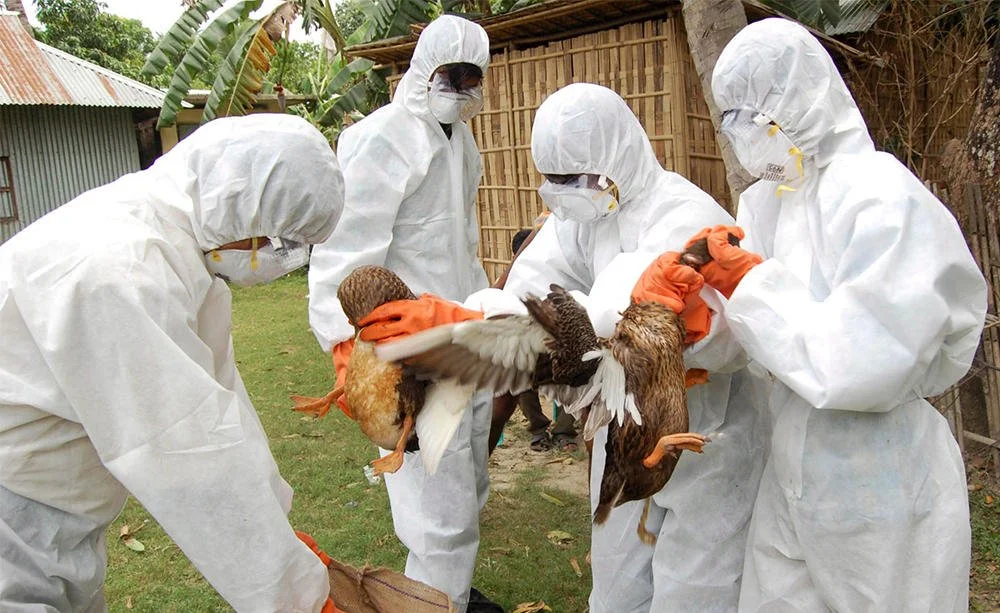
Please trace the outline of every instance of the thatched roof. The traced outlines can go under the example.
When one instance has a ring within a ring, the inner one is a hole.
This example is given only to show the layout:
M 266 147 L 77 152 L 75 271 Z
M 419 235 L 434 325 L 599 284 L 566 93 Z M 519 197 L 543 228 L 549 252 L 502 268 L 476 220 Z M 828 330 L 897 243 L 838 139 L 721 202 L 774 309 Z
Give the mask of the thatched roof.
M 681 10 L 681 0 L 547 0 L 520 10 L 476 20 L 489 34 L 491 46 L 495 49 L 510 45 L 516 48 L 524 48 L 637 22 L 663 17 Z M 414 24 L 410 34 L 350 47 L 345 50 L 348 56 L 368 58 L 382 65 L 409 61 L 419 35 L 425 24 Z M 811 30 L 835 56 L 863 58 L 863 53 L 818 31 Z M 755 0 L 743 0 L 748 19 L 754 21 L 779 14 Z

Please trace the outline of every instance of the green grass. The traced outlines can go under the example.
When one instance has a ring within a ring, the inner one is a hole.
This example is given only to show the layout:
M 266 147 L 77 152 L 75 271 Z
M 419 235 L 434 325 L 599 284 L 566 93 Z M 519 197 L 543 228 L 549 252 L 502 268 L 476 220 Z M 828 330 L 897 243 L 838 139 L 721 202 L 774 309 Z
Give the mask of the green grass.
M 332 367 L 328 355 L 321 352 L 308 326 L 305 274 L 299 273 L 265 286 L 234 290 L 234 343 L 239 369 L 270 440 L 271 448 L 282 474 L 296 491 L 290 521 L 295 528 L 307 531 L 334 557 L 354 565 L 372 564 L 402 570 L 407 552 L 394 536 L 385 485 L 369 486 L 361 468 L 376 455 L 373 447 L 360 433 L 357 427 L 335 409 L 320 420 L 305 419 L 291 410 L 290 394 L 323 395 L 332 386 Z M 590 586 L 589 569 L 584 560 L 590 544 L 587 500 L 558 491 L 546 490 L 567 504 L 560 506 L 546 500 L 533 482 L 534 473 L 526 473 L 521 479 L 516 494 L 492 494 L 482 516 L 482 538 L 474 585 L 511 611 L 520 602 L 543 599 L 557 612 L 583 611 Z M 140 505 L 132 499 L 108 531 L 109 567 L 106 591 L 110 611 L 187 612 L 226 611 L 230 609 Z M 133 530 L 147 521 L 136 536 L 147 548 L 141 554 L 126 548 L 118 537 L 124 523 Z M 555 546 L 545 538 L 550 530 L 562 530 L 576 537 L 569 545 Z M 577 578 L 569 559 L 576 558 L 584 576 Z
M 971 524 L 973 548 L 972 557 L 970 593 L 970 610 L 976 613 L 984 613 L 1000 611 L 1000 488 L 994 480 L 992 485 L 969 493 L 972 520 Z M 970 483 L 980 484 L 991 482 L 987 478 L 970 478 Z
M 291 524 L 312 534 L 323 548 L 337 558 L 355 565 L 372 564 L 402 570 L 406 552 L 394 535 L 384 486 L 368 486 L 361 467 L 376 456 L 373 447 L 352 423 L 335 410 L 320 420 L 305 419 L 290 410 L 289 394 L 323 395 L 333 382 L 329 357 L 321 352 L 308 327 L 305 274 L 299 273 L 266 286 L 234 290 L 234 342 L 239 369 L 270 439 L 272 451 L 285 479 L 296 489 Z M 539 473 L 528 471 L 519 478 L 518 487 L 503 494 L 492 493 L 481 518 L 482 538 L 474 584 L 510 611 L 520 602 L 543 600 L 556 612 L 573 613 L 585 610 L 590 587 L 589 568 L 585 561 L 589 543 L 589 512 L 586 499 L 560 491 L 542 489 L 536 484 Z M 110 611 L 187 612 L 226 611 L 230 610 L 141 506 L 132 499 L 108 531 L 109 569 L 106 589 Z M 972 610 L 986 612 L 1000 608 L 1000 487 L 988 486 L 970 493 L 973 537 Z M 125 547 L 118 537 L 124 523 L 134 530 L 148 520 L 136 536 L 147 548 L 140 554 Z M 561 530 L 573 536 L 571 543 L 557 547 L 545 538 L 551 530 Z M 562 507 L 541 495 L 545 492 L 565 503 Z M 575 559 L 584 577 L 577 576 L 569 560 Z

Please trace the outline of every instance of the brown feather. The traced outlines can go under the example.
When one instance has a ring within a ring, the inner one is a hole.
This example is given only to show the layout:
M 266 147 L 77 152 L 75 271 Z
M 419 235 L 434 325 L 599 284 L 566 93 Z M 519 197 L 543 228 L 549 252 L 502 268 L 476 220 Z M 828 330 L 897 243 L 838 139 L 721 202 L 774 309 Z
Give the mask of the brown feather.
M 662 489 L 669 479 L 677 462 L 677 457 L 668 455 L 655 468 L 647 469 L 642 460 L 651 453 L 663 435 L 687 432 L 688 414 L 686 402 L 685 371 L 682 354 L 684 329 L 681 319 L 671 310 L 657 303 L 643 302 L 629 306 L 609 342 L 615 358 L 623 365 L 626 376 L 626 389 L 633 393 L 643 421 L 641 427 L 629 418 L 620 427 L 615 420 L 608 425 L 607 455 L 594 522 L 600 524 L 606 520 L 612 508 L 629 501 L 645 499 Z
M 366 437 L 383 449 L 393 450 L 403 432 L 403 421 L 408 414 L 415 418 L 423 406 L 427 383 L 418 380 L 411 369 L 379 360 L 374 353 L 374 345 L 357 339 L 348 366 L 345 387 L 345 395 L 353 416 Z M 391 301 L 416 299 L 415 295 L 395 273 L 380 266 L 361 266 L 352 271 L 339 286 L 337 294 L 348 320 L 358 329 L 356 322 L 368 315 L 377 307 Z M 414 429 L 406 443 L 406 451 L 413 451 L 419 447 Z

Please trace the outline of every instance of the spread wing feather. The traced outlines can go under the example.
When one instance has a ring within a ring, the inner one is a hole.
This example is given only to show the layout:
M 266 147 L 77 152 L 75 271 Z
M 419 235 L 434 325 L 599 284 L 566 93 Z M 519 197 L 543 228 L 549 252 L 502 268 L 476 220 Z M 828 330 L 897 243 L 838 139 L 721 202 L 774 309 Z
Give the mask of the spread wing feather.
M 464 322 L 435 327 L 377 347 L 376 354 L 381 360 L 403 362 L 420 374 L 436 377 L 452 377 L 465 384 L 474 384 L 477 388 L 516 392 L 530 388 L 532 375 L 539 355 L 548 351 L 546 344 L 550 338 L 543 328 L 528 316 L 515 316 Z
M 626 417 L 630 418 L 638 425 L 642 425 L 642 418 L 633 393 L 628 390 L 623 364 L 617 359 L 611 348 L 604 347 L 584 354 L 584 360 L 599 360 L 597 371 L 587 385 L 577 387 L 557 386 L 545 386 L 540 390 L 561 403 L 569 413 L 578 416 L 589 406 L 590 412 L 584 428 L 584 439 L 591 440 L 598 430 L 613 420 L 617 420 L 619 425 L 623 425 Z

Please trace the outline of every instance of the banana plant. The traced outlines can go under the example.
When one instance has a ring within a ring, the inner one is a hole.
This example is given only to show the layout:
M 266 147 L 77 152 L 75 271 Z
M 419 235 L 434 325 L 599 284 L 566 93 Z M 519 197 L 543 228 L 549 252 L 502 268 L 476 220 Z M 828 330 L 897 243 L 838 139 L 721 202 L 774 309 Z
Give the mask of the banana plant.
M 334 80 L 345 90 L 335 92 L 336 100 L 324 121 L 329 123 L 331 117 L 350 115 L 350 105 L 364 106 L 367 100 L 378 99 L 379 88 L 386 92 L 384 78 L 372 72 L 370 67 L 359 74 L 356 64 L 350 71 L 342 50 L 349 45 L 408 33 L 410 24 L 425 21 L 443 9 L 439 1 L 427 0 L 363 0 L 362 7 L 367 19 L 366 25 L 349 37 L 345 36 L 338 24 L 331 0 L 288 0 L 264 17 L 253 20 L 249 15 L 263 4 L 263 0 L 239 0 L 232 4 L 224 0 L 183 0 L 187 8 L 149 56 L 143 70 L 144 74 L 156 74 L 173 67 L 173 73 L 157 127 L 172 125 L 194 78 L 211 67 L 213 55 L 224 57 L 212 79 L 213 83 L 202 122 L 221 116 L 246 114 L 252 108 L 264 84 L 264 77 L 277 50 L 275 44 L 281 38 L 291 20 L 302 18 L 305 31 L 322 29 L 332 38 L 338 52 L 335 59 L 351 78 Z
M 289 111 L 307 119 L 325 135 L 330 142 L 334 143 L 343 127 L 359 120 L 388 101 L 384 70 L 375 69 L 371 60 L 357 59 L 349 62 L 341 55 L 332 62 L 317 61 L 309 78 L 305 93 L 316 95 L 316 103 L 312 106 L 303 105 L 292 107 Z
M 866 22 L 870 25 L 884 9 L 889 0 L 762 0 L 762 3 L 802 23 L 832 34 L 842 23 Z
M 333 12 L 331 0 L 291 0 L 283 2 L 265 16 L 254 20 L 249 14 L 261 7 L 263 0 L 239 0 L 226 6 L 226 0 L 184 0 L 186 10 L 161 39 L 156 48 L 151 52 L 143 69 L 143 74 L 156 74 L 174 67 L 157 127 L 174 125 L 177 114 L 194 78 L 211 67 L 214 54 L 223 58 L 215 75 L 211 77 L 212 86 L 202 121 L 208 121 L 219 116 L 246 114 L 252 108 L 263 85 L 264 77 L 277 50 L 275 43 L 281 39 L 290 23 L 302 14 L 307 29 L 323 28 L 342 49 L 345 42 Z

